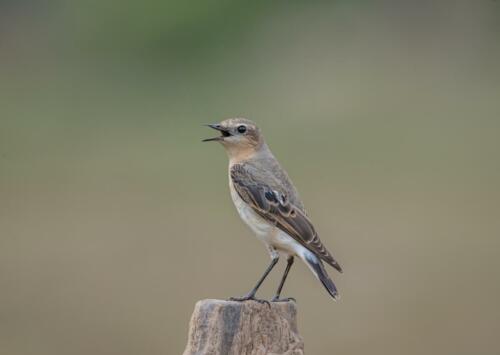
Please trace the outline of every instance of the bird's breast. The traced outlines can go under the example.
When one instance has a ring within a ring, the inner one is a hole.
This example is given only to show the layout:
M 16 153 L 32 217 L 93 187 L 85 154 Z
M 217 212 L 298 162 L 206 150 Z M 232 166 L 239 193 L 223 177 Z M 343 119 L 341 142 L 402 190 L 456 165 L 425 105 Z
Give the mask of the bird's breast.
M 234 204 L 241 218 L 252 230 L 262 241 L 269 243 L 271 238 L 276 231 L 276 227 L 265 220 L 261 217 L 240 197 L 238 193 L 235 189 L 231 180 L 229 181 L 231 196 Z
M 231 195 L 234 204 L 241 218 L 264 244 L 269 245 L 288 255 L 299 255 L 301 256 L 308 251 L 290 236 L 286 233 L 282 231 L 273 224 L 270 223 L 257 214 L 239 195 L 234 187 L 231 178 L 229 182 Z

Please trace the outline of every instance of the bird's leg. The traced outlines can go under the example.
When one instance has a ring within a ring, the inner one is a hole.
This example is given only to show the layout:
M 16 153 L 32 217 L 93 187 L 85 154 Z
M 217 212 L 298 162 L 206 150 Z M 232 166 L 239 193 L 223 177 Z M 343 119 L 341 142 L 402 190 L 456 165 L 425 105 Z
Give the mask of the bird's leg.
M 232 297 L 228 300 L 235 301 L 240 301 L 253 300 L 257 301 L 261 303 L 269 303 L 268 301 L 264 300 L 257 299 L 256 300 L 255 295 L 257 291 L 265 279 L 273 268 L 277 263 L 279 259 L 279 257 L 277 253 L 272 253 L 272 259 L 270 264 L 266 270 L 253 289 L 246 295 L 242 297 Z
M 284 302 L 292 300 L 295 301 L 295 299 L 294 298 L 290 298 L 280 299 L 280 295 L 284 284 L 290 269 L 294 261 L 294 257 L 293 256 L 289 256 L 287 260 L 287 265 L 277 290 L 275 295 L 272 299 L 271 301 L 274 302 Z

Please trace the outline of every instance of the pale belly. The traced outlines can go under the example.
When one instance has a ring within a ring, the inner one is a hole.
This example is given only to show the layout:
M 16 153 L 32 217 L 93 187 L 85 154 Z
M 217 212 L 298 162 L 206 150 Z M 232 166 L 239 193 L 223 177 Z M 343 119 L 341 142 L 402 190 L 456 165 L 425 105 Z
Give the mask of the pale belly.
M 250 228 L 263 243 L 286 255 L 303 255 L 306 249 L 287 234 L 272 224 L 268 222 L 261 217 L 247 204 L 243 201 L 234 188 L 230 180 L 230 188 L 232 200 L 241 218 Z

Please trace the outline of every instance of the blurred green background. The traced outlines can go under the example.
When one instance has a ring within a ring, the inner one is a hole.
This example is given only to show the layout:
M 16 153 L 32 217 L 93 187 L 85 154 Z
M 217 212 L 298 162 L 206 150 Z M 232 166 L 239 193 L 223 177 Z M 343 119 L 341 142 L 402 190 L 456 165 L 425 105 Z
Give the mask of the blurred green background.
M 298 298 L 300 327 L 308 354 L 441 354 L 500 354 L 500 339 L 500 2 L 487 0 L 427 1 L 132 1 L 0 0 L 0 351 L 1 355 L 90 355 L 181 354 L 187 339 L 187 326 L 195 301 L 204 298 L 223 298 L 245 294 L 268 264 L 268 253 L 238 218 L 228 194 L 226 155 L 217 144 L 203 144 L 199 141 L 214 134 L 200 125 L 235 116 L 246 116 L 260 124 L 273 151 L 291 175 L 322 238 L 346 270 L 341 276 L 331 270 L 343 299 L 335 304 L 306 268 L 296 262 L 283 294 Z M 285 264 L 282 260 L 259 294 L 271 298 Z

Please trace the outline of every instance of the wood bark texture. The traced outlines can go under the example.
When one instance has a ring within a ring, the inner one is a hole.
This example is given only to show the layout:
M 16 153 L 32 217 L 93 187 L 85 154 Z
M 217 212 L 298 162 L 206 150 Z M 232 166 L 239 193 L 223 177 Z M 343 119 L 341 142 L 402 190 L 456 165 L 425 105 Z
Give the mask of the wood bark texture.
M 184 355 L 276 355 L 280 354 L 293 355 L 304 355 L 304 344 L 297 327 L 297 310 L 296 303 L 292 301 L 286 302 L 276 302 L 268 304 L 251 301 L 240 302 L 206 299 L 197 302 L 190 322 L 188 340 Z

